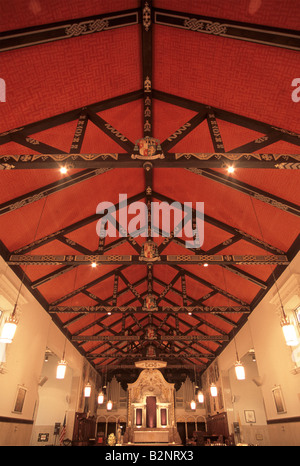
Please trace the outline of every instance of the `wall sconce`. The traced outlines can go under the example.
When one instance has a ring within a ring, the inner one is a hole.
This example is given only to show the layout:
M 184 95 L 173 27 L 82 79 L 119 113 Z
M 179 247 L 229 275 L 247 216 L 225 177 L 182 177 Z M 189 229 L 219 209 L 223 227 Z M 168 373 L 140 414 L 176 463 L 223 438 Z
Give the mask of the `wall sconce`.
M 193 399 L 190 404 L 191 410 L 196 410 L 196 403 Z

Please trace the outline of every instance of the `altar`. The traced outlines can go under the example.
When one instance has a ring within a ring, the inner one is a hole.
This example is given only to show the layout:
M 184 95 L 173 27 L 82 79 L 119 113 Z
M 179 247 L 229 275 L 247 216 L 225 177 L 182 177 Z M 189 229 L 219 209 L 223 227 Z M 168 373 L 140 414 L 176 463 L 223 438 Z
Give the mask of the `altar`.
M 153 361 L 147 360 L 138 362 L 137 361 L 136 366 L 143 369 L 138 378 L 134 383 L 128 385 L 128 443 L 141 444 L 151 444 L 155 443 L 164 444 L 171 444 L 178 443 L 178 437 L 175 418 L 174 393 L 175 389 L 173 384 L 167 382 L 159 369 L 165 367 L 166 363 L 162 361 Z
M 144 444 L 146 443 L 148 444 L 153 443 L 160 444 L 164 443 L 168 444 L 169 442 L 169 431 L 167 430 L 158 430 L 146 429 L 142 429 L 140 430 L 134 430 L 133 441 L 133 443 L 137 443 L 136 444 L 140 443 Z

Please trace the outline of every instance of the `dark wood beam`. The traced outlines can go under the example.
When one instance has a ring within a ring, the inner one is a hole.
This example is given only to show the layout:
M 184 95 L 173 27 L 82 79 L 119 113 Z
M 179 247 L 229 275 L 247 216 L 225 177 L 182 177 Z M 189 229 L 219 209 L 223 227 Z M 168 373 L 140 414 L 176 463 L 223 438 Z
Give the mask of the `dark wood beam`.
M 96 214 L 92 215 L 84 218 L 70 225 L 50 234 L 36 240 L 31 243 L 24 246 L 14 251 L 14 253 L 27 253 L 31 251 L 56 239 L 61 235 L 65 235 L 91 223 L 100 219 L 100 215 Z M 127 199 L 127 206 L 131 203 L 139 200 L 144 197 L 144 193 L 140 193 Z M 114 205 L 114 210 L 117 211 L 124 206 L 122 201 Z
M 78 294 L 84 290 L 88 289 L 97 284 L 113 276 L 114 276 L 117 271 L 120 271 L 126 267 L 127 266 L 123 265 L 107 273 L 84 285 L 61 297 L 49 304 L 52 305 L 58 305 L 65 301 L 66 300 Z
M 153 109 L 152 100 L 153 102 L 152 93 L 153 82 L 152 69 L 153 61 L 152 38 L 152 25 L 153 21 L 152 0 L 142 0 L 141 5 L 142 3 L 142 70 L 143 88 L 144 94 L 143 98 L 144 102 L 143 121 L 143 131 L 144 137 L 151 137 L 153 132 Z
M 63 265 L 67 264 L 72 265 L 89 265 L 93 262 L 106 265 L 109 264 L 140 265 L 145 266 L 144 262 L 140 260 L 140 256 L 136 255 L 70 255 L 37 255 L 11 254 L 9 258 L 8 263 L 12 265 L 28 264 L 33 265 Z M 230 264 L 251 265 L 288 265 L 289 261 L 286 255 L 231 255 L 182 255 L 161 255 L 155 265 L 202 264 L 208 263 L 211 265 Z
M 134 145 L 131 141 L 129 141 L 127 137 L 120 132 L 109 123 L 97 114 L 88 109 L 88 116 L 89 120 L 93 122 L 98 128 L 106 134 L 126 151 L 129 152 L 133 151 Z M 115 158 L 117 155 L 115 153 Z
M 279 169 L 300 170 L 300 155 L 284 153 L 282 154 L 260 153 L 237 153 L 231 152 L 221 153 L 205 153 L 195 152 L 173 153 L 163 153 L 161 157 L 151 156 L 147 156 L 136 157 L 136 154 L 132 151 L 123 153 L 97 153 L 77 154 L 71 153 L 65 154 L 62 158 L 62 152 L 54 153 L 44 153 L 43 155 L 29 154 L 12 154 L 8 153 L 0 155 L 0 170 L 33 169 L 59 169 L 62 161 L 70 167 L 75 169 L 98 168 L 142 168 L 144 164 L 145 160 L 149 159 L 155 168 L 222 168 L 227 171 L 228 166 L 234 165 L 235 168 L 268 169 Z M 106 133 L 110 135 L 118 144 L 125 147 L 131 145 L 127 138 L 120 133 L 107 122 Z
M 120 313 L 125 315 L 129 315 L 135 313 L 144 313 L 146 312 L 151 313 L 151 311 L 145 311 L 142 307 L 130 306 L 99 305 L 89 306 L 62 306 L 50 305 L 48 312 L 51 314 L 67 314 L 71 313 L 90 314 L 106 313 L 110 312 L 112 314 Z M 250 306 L 198 306 L 194 305 L 180 306 L 158 306 L 158 311 L 155 312 L 154 315 L 158 312 L 170 315 L 178 313 L 187 314 L 193 313 L 210 314 L 249 314 L 251 311 Z
M 13 133 L 10 135 L 10 139 L 15 142 L 23 146 L 33 150 L 42 154 L 55 154 L 59 153 L 62 154 L 66 154 L 65 152 L 60 149 L 54 147 L 44 143 L 36 139 L 29 136 L 24 135 L 22 132 L 16 132 L 18 133 Z
M 15 198 L 0 205 L 0 216 L 30 204 L 36 202 L 41 199 L 52 194 L 59 192 L 67 188 L 107 172 L 112 169 L 107 168 L 102 169 L 87 169 L 69 176 L 64 177 L 60 180 L 54 182 Z
M 276 47 L 293 50 L 300 50 L 300 35 L 299 31 L 255 24 L 236 21 L 222 18 L 218 18 L 190 13 L 186 13 L 155 8 L 154 20 L 155 24 L 163 26 L 173 27 L 185 30 L 213 36 L 257 43 L 266 46 Z
M 194 116 L 187 122 L 179 128 L 171 135 L 167 139 L 161 143 L 161 145 L 163 152 L 167 152 L 175 145 L 196 128 L 206 119 L 207 113 L 206 108 Z
M 71 145 L 70 150 L 70 152 L 76 153 L 80 153 L 85 134 L 87 126 L 88 121 L 87 110 L 86 108 L 83 108 L 78 120 L 74 135 Z
M 7 131 L 0 133 L 0 145 L 10 142 L 12 136 L 19 133 L 26 137 L 72 121 L 79 119 L 83 111 L 89 110 L 92 112 L 97 113 L 112 108 L 131 102 L 135 101 L 143 97 L 143 91 L 141 88 L 140 90 L 134 91 L 91 104 L 85 107 L 80 107 L 76 109 L 49 117 L 17 128 L 7 130 Z
M 228 335 L 163 335 L 156 338 L 155 339 L 163 341 L 195 341 L 193 342 L 202 341 L 228 341 L 229 338 Z M 72 336 L 72 341 L 130 341 L 141 341 L 139 340 L 148 341 L 146 340 L 153 341 L 153 339 L 148 340 L 146 336 L 142 338 L 137 335 L 122 335 L 111 335 L 85 336 L 87 335 Z
M 280 135 L 280 139 L 295 145 L 300 146 L 300 134 L 289 130 L 286 128 L 282 128 L 251 118 L 218 108 L 210 106 L 209 110 L 215 114 L 215 118 L 223 120 L 238 126 L 244 127 L 264 134 L 270 134 L 273 130 Z M 153 97 L 164 102 L 165 102 L 198 112 L 207 107 L 205 104 L 164 92 L 153 89 Z
M 228 175 L 224 175 L 220 173 L 210 169 L 187 168 L 187 170 L 195 174 L 209 179 L 224 185 L 230 188 L 238 191 L 248 195 L 264 203 L 288 213 L 298 216 L 300 216 L 300 208 L 298 205 L 278 196 L 272 194 L 254 186 L 248 184 Z
M 206 213 L 204 217 L 205 221 L 212 225 L 233 235 L 241 235 L 241 239 L 267 251 L 273 254 L 275 253 L 280 255 L 285 253 L 281 250 L 272 245 L 269 244 L 262 240 L 263 239 L 256 238 L 248 233 L 233 227 L 232 226 L 214 218 Z M 153 193 L 153 197 L 161 201 L 171 204 L 179 201 L 176 201 L 168 196 L 159 193 L 155 191 Z M 196 214 L 196 209 L 191 209 L 192 213 Z M 181 238 L 176 238 L 173 240 L 178 240 L 182 242 Z
M 135 25 L 139 23 L 139 12 L 135 9 L 131 9 L 86 17 L 67 20 L 58 22 L 35 26 L 9 31 L 0 32 L 0 52 L 5 52 L 21 48 L 44 44 L 55 41 L 76 38 L 80 36 L 85 36 L 117 28 Z

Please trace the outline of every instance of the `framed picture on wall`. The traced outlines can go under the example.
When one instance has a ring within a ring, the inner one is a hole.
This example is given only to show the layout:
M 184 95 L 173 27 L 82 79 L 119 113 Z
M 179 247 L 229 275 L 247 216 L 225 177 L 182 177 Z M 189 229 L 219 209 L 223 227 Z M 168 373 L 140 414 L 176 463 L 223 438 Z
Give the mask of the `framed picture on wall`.
M 246 423 L 256 423 L 255 411 L 253 410 L 245 410 L 244 413 L 245 415 L 245 419 Z
M 15 401 L 13 411 L 15 413 L 21 414 L 23 410 L 24 403 L 27 390 L 28 389 L 23 386 L 18 385 L 17 390 L 16 398 Z
M 281 388 L 280 386 L 275 386 L 272 390 L 274 400 L 276 408 L 278 414 L 286 413 L 286 409 L 282 393 Z

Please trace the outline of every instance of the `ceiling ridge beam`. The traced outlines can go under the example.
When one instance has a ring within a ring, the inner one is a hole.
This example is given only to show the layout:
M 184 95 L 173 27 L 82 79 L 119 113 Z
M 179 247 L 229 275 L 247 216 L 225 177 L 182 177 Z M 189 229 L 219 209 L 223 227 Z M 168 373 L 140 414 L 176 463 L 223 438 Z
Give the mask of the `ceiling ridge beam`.
M 144 103 L 143 114 L 143 132 L 144 138 L 148 136 L 152 136 L 153 117 L 152 92 L 152 82 L 153 78 L 152 74 L 153 56 L 152 31 L 153 17 L 152 0 L 141 0 L 142 20 L 142 64 L 143 96 Z

